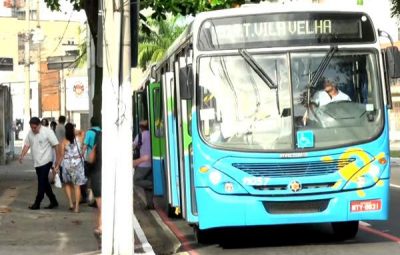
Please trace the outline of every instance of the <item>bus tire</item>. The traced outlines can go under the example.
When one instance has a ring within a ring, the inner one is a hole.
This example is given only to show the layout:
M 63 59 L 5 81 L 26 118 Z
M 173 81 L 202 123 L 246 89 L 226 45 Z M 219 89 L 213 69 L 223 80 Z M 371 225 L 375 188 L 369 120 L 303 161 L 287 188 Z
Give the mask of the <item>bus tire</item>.
M 340 240 L 345 240 L 354 238 L 357 234 L 359 227 L 359 221 L 350 221 L 346 222 L 335 222 L 331 223 L 332 227 L 335 237 L 339 239 Z
M 206 230 L 201 230 L 197 225 L 193 227 L 194 231 L 195 239 L 198 244 L 210 244 L 212 242 L 210 232 Z

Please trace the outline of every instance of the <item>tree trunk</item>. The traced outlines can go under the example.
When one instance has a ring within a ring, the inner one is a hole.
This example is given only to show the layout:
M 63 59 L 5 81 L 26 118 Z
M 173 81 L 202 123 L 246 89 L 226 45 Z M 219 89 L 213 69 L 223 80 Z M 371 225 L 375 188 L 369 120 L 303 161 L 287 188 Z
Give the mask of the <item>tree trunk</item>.
M 99 0 L 85 0 L 83 5 L 86 14 L 89 27 L 93 39 L 94 45 L 94 51 L 96 63 L 95 67 L 94 90 L 94 96 L 92 101 L 93 107 L 93 117 L 95 117 L 97 121 L 101 122 L 102 92 L 101 90 L 102 88 L 103 68 L 97 65 L 97 52 L 98 42 L 97 44 L 98 36 L 98 20 L 99 4 Z
M 93 108 L 93 117 L 101 124 L 102 117 L 101 113 L 102 105 L 102 84 L 103 72 L 103 68 L 96 65 L 95 72 L 95 79 L 94 84 L 95 82 L 94 95 L 92 100 Z

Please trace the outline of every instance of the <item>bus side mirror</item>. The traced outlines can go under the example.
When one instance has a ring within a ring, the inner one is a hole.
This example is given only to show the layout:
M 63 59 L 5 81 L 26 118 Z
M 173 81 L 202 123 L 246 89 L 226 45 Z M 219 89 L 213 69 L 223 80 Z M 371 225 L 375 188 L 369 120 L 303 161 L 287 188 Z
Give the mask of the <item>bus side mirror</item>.
M 188 65 L 183 67 L 179 69 L 179 81 L 180 95 L 181 99 L 188 100 L 192 99 L 194 89 L 193 74 L 192 64 L 188 64 Z
M 386 65 L 389 78 L 394 79 L 400 78 L 400 53 L 397 47 L 387 47 L 385 51 Z

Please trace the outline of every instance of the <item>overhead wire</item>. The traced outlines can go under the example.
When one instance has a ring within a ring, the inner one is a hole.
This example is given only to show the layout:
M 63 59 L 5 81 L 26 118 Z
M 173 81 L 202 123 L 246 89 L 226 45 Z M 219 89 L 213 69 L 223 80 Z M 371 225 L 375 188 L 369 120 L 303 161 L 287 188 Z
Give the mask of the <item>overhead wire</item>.
M 49 54 L 50 56 L 54 54 L 57 51 L 63 40 L 67 30 L 68 30 L 69 24 L 70 24 L 73 12 L 71 12 L 71 13 L 66 26 L 62 35 L 57 45 L 54 49 L 51 54 Z

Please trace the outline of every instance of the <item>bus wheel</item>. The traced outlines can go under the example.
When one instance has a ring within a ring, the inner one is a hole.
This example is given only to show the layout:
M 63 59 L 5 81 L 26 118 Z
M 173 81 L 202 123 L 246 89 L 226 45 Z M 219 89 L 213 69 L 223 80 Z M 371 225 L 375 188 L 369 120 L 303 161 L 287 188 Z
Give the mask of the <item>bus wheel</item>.
M 348 222 L 334 222 L 333 221 L 332 226 L 334 233 L 334 234 L 338 239 L 343 240 L 351 239 L 355 237 L 358 231 L 359 225 L 359 221 L 350 221 Z
M 212 242 L 210 233 L 206 230 L 202 230 L 197 226 L 193 226 L 195 238 L 198 244 L 210 244 Z

